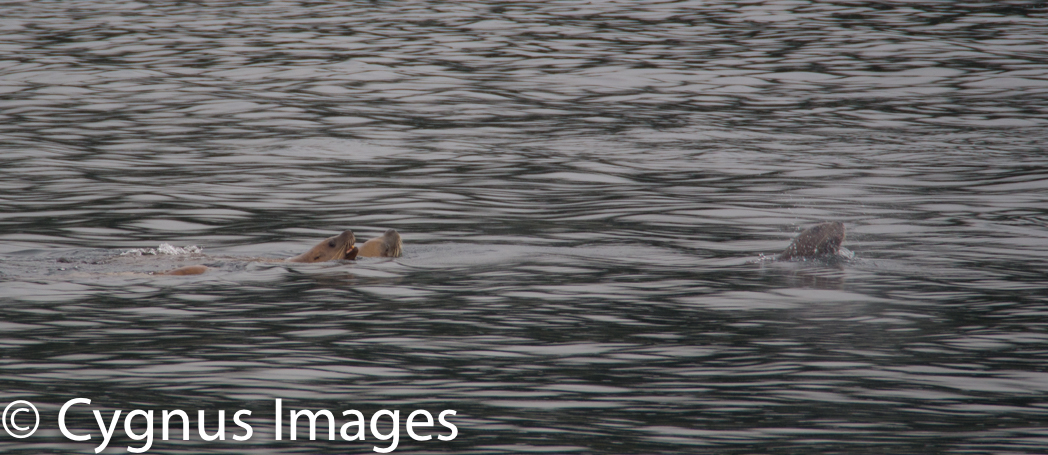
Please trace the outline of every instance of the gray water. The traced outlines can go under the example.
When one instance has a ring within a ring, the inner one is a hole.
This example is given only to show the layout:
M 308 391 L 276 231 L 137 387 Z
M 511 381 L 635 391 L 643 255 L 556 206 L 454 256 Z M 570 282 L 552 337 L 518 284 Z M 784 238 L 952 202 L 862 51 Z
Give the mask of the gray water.
M 40 430 L 24 440 L 0 433 L 0 450 L 12 453 L 92 453 L 102 437 L 90 411 L 186 409 L 195 418 L 191 441 L 155 439 L 148 453 L 370 453 L 390 442 L 328 440 L 273 440 L 274 398 L 288 408 L 340 411 L 400 410 L 399 453 L 1044 453 L 1048 448 L 1048 21 L 1044 4 L 1017 2 L 381 2 L 33 2 L 0 3 L 0 405 L 27 399 L 41 410 Z M 362 241 L 390 227 L 404 236 L 403 258 L 293 265 L 254 260 L 286 258 L 348 228 Z M 844 222 L 855 259 L 841 263 L 760 261 L 784 249 L 800 229 L 828 219 Z M 417 442 L 405 435 L 404 420 L 415 409 L 455 411 L 456 439 Z M 217 410 L 226 410 L 227 440 L 206 443 L 195 433 L 196 410 L 206 410 L 211 434 Z M 77 443 L 62 436 L 56 422 L 60 405 L 80 396 L 94 401 L 70 410 L 70 428 L 93 439 Z M 201 247 L 201 254 L 120 256 L 164 244 Z M 161 277 L 147 274 L 197 262 L 214 268 L 200 277 Z M 254 437 L 238 443 L 232 413 L 250 409 Z M 125 435 L 122 419 L 105 454 L 143 445 Z

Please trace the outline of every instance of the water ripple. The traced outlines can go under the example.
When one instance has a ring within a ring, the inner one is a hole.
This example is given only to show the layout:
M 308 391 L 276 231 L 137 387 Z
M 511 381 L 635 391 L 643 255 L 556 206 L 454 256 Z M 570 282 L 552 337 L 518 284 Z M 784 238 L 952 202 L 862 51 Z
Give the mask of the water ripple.
M 1044 4 L 975 1 L 962 3 L 761 1 L 735 5 L 695 2 L 330 3 L 110 4 L 78 0 L 5 4 L 0 31 L 0 283 L 4 391 L 50 411 L 77 395 L 114 409 L 248 409 L 271 417 L 273 397 L 314 409 L 456 409 L 460 435 L 449 443 L 401 441 L 400 451 L 645 453 L 842 451 L 1040 453 L 1044 445 L 1045 337 L 1048 204 L 1044 129 L 1048 83 Z M 400 230 L 406 245 L 401 259 L 290 265 L 277 262 L 347 228 L 363 240 L 390 228 Z M 823 220 L 843 221 L 856 259 L 839 264 L 754 261 L 780 252 L 801 229 Z M 176 453 L 331 452 L 329 441 L 274 446 L 271 429 L 259 428 L 251 446 L 159 441 L 156 450 Z M 53 431 L 36 437 L 37 451 L 83 451 Z M 191 263 L 207 263 L 213 270 L 195 278 L 147 275 Z M 192 255 L 120 256 L 163 246 L 203 248 Z M 26 450 L 10 440 L 0 450 Z

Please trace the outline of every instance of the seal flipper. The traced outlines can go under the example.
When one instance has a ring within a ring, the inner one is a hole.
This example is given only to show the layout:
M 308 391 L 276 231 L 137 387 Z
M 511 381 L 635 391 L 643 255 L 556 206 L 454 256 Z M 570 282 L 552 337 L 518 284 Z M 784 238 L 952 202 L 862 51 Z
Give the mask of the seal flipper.
M 841 251 L 841 246 L 845 238 L 845 229 L 842 222 L 827 222 L 812 227 L 804 231 L 796 237 L 786 250 L 777 257 L 778 260 L 825 258 L 837 256 Z

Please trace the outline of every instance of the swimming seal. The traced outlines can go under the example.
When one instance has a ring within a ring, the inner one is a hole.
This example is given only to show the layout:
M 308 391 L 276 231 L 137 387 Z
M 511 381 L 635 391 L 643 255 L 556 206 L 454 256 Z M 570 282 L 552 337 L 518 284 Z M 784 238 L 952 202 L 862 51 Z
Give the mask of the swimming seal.
M 352 231 L 347 230 L 339 235 L 324 240 L 305 253 L 286 259 L 285 262 L 307 263 L 324 262 L 334 260 L 350 260 L 355 259 L 359 251 L 354 245 L 355 241 L 355 237 Z
M 398 232 L 393 229 L 389 229 L 381 236 L 368 240 L 360 249 L 360 256 L 367 257 L 400 257 L 402 254 L 402 241 Z
M 776 259 L 781 260 L 812 259 L 821 258 L 829 258 L 841 255 L 841 246 L 845 238 L 845 228 L 842 222 L 828 222 L 814 226 L 803 231 L 794 240 Z
M 324 262 L 334 260 L 354 260 L 360 251 L 355 245 L 355 237 L 352 231 L 347 230 L 339 235 L 325 239 L 304 253 L 287 259 L 283 262 L 306 263 Z M 156 274 L 175 276 L 198 275 L 206 272 L 209 268 L 203 265 L 191 265 Z

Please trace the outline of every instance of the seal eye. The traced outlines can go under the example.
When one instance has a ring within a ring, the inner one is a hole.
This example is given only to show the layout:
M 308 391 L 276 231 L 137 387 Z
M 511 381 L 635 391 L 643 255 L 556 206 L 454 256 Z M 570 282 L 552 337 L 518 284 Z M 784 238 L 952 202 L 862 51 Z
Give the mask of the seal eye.
M 331 240 L 333 241 L 329 241 L 328 245 L 329 247 L 334 248 L 336 245 L 335 241 Z

